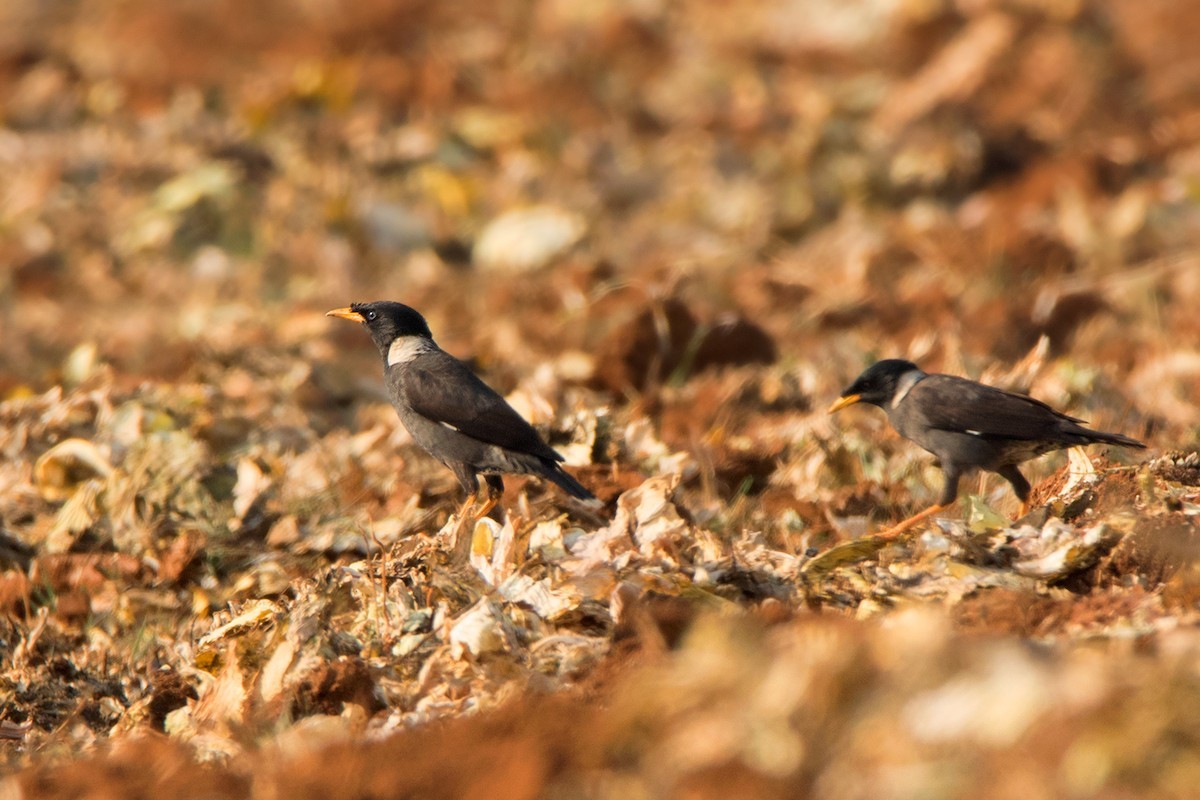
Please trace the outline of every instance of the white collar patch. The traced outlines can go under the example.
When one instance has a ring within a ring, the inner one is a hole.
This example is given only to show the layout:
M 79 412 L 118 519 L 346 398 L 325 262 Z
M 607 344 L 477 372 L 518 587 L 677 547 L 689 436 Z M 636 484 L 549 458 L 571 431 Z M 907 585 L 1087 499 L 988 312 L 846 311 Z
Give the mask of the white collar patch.
M 918 382 L 927 375 L 922 370 L 910 370 L 902 375 L 897 384 L 897 391 L 891 403 L 893 409 L 897 408 L 901 402 Z
M 435 350 L 436 346 L 432 341 L 425 337 L 415 335 L 399 336 L 394 339 L 388 350 L 387 362 L 388 366 L 392 366 L 409 362 L 421 355 Z

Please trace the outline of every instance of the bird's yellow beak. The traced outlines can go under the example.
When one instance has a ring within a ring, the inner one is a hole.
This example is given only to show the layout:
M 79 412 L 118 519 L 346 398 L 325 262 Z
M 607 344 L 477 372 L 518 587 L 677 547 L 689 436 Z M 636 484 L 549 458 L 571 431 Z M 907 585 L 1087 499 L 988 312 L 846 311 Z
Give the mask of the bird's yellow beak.
M 350 307 L 344 307 L 326 312 L 326 316 L 330 316 L 337 317 L 356 322 L 364 323 L 365 321 L 361 314 L 352 310 Z
M 853 394 L 841 397 L 834 402 L 828 409 L 828 413 L 832 414 L 846 407 L 860 402 L 861 398 L 861 394 Z

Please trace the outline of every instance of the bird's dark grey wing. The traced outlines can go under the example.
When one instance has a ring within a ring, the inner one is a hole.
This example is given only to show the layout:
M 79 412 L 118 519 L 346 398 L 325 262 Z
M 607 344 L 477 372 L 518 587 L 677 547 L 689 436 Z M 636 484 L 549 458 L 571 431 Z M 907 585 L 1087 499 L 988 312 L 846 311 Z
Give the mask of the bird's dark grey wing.
M 1019 440 L 1055 440 L 1064 433 L 1080 431 L 1075 424 L 1083 420 L 1063 414 L 1044 403 L 1028 396 L 1008 392 L 967 379 L 946 375 L 931 375 L 915 385 L 903 402 L 916 402 L 929 427 L 941 430 L 972 433 L 979 436 Z
M 524 419 L 497 393 L 476 376 L 464 363 L 444 352 L 425 354 L 415 363 L 408 363 L 399 385 L 404 400 L 415 412 L 433 421 L 450 427 L 469 437 L 512 450 L 558 461 L 563 458 L 544 442 L 533 427 Z

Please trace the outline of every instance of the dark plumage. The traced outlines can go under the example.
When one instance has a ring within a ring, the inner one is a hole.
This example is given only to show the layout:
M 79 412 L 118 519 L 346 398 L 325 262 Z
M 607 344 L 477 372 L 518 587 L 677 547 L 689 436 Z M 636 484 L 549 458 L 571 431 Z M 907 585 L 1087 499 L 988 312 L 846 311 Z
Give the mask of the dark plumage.
M 478 476 L 483 475 L 492 500 L 503 490 L 502 473 L 533 474 L 552 481 L 570 495 L 583 500 L 595 500 L 592 494 L 560 466 L 562 459 L 503 398 L 483 382 L 465 364 L 436 346 L 425 319 L 413 308 L 396 302 L 378 301 L 330 311 L 328 315 L 360 322 L 367 328 L 383 360 L 387 394 L 407 430 L 421 447 L 452 470 L 470 497 L 478 492 Z
M 1006 478 L 1023 504 L 1029 500 L 1030 486 L 1016 465 L 1054 450 L 1097 442 L 1144 449 L 1145 444 L 1124 435 L 1093 430 L 1080 425 L 1084 421 L 1061 413 L 1035 399 L 951 375 L 923 373 L 914 363 L 895 358 L 877 362 L 862 373 L 830 408 L 831 413 L 859 401 L 882 407 L 896 431 L 938 457 L 946 478 L 938 506 L 947 506 L 956 499 L 960 476 L 977 469 L 994 472 Z

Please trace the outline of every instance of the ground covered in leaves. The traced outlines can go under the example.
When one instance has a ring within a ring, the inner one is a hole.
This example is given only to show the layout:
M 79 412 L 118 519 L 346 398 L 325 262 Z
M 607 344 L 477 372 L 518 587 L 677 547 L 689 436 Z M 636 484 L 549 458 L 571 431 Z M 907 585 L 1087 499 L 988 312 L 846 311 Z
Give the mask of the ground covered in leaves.
M 730 797 L 919 798 L 1183 797 L 1200 785 L 1200 54 L 1200 6 L 1168 0 L 765 0 L 758 2 L 209 2 L 10 0 L 0 7 L 0 747 L 6 798 Z M 1146 440 L 1149 451 L 1056 454 L 1029 466 L 1037 508 L 1024 519 L 1000 479 L 965 480 L 959 508 L 891 544 L 869 534 L 931 502 L 941 481 L 936 467 L 871 408 L 824 414 L 842 387 L 873 359 L 890 355 L 1030 393 L 1096 425 Z M 532 479 L 510 478 L 497 518 L 464 524 L 453 476 L 414 446 L 383 397 L 379 360 L 363 330 L 322 312 L 368 299 L 399 299 L 424 311 L 441 345 L 470 363 L 542 431 L 605 506 L 597 512 Z

